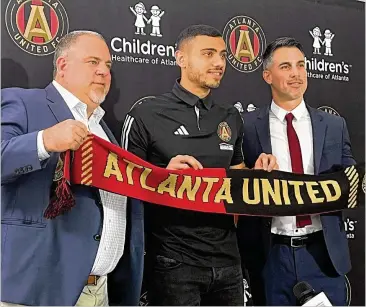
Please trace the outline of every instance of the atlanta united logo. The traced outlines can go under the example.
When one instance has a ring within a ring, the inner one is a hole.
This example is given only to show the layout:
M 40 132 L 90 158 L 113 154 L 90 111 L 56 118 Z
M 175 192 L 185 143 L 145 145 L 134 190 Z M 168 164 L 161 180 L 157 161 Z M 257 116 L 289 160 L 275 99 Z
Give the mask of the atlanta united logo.
M 328 106 L 322 106 L 318 107 L 318 109 L 330 114 L 337 115 L 335 116 L 340 116 L 340 115 L 335 109 Z
M 55 171 L 53 181 L 60 181 L 58 180 L 62 179 L 63 175 L 63 170 L 64 164 L 61 158 L 59 157 L 57 165 Z
M 218 127 L 217 133 L 220 139 L 224 141 L 225 142 L 229 142 L 231 138 L 232 132 L 231 134 L 231 130 L 229 126 L 226 122 L 221 122 Z
M 30 54 L 40 56 L 48 55 L 53 53 L 61 37 L 68 33 L 69 29 L 69 23 L 67 14 L 64 7 L 59 0 L 10 0 L 6 8 L 5 15 L 5 20 L 7 31 L 16 45 L 24 51 Z
M 227 57 L 228 62 L 230 63 L 232 67 L 241 72 L 248 73 L 252 72 L 259 68 L 262 64 L 262 55 L 266 46 L 266 41 L 264 33 L 260 25 L 255 20 L 250 17 L 244 16 L 235 16 L 226 25 L 223 31 L 223 35 L 225 40 L 228 52 Z

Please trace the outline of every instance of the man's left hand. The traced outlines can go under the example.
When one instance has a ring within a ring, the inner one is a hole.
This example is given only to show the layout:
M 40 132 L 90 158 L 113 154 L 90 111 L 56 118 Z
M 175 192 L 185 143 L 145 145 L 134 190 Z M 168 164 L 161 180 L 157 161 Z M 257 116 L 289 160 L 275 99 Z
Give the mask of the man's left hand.
M 279 166 L 278 166 L 276 157 L 270 154 L 268 154 L 262 153 L 258 158 L 255 164 L 254 169 L 259 170 L 259 169 L 264 170 L 269 172 L 273 170 L 278 170 Z

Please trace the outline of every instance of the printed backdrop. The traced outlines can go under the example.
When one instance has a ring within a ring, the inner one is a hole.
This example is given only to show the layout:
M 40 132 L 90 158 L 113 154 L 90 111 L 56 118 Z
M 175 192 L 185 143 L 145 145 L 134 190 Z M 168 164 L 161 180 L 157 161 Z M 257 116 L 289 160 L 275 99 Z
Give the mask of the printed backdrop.
M 305 49 L 309 83 L 305 98 L 307 103 L 331 113 L 345 117 L 349 130 L 355 158 L 359 161 L 364 161 L 364 136 L 365 127 L 364 112 L 365 22 L 364 3 L 351 1 L 323 0 L 279 0 L 275 1 L 257 0 L 188 0 L 182 1 L 160 0 L 144 0 L 139 5 L 137 0 L 111 0 L 107 1 L 87 0 L 3 0 L 1 8 L 2 62 L 2 88 L 14 86 L 23 87 L 45 87 L 52 79 L 52 58 L 54 50 L 61 36 L 75 29 L 88 29 L 98 31 L 106 38 L 111 50 L 113 62 L 113 77 L 111 90 L 103 106 L 107 112 L 106 120 L 116 136 L 120 138 L 123 119 L 130 108 L 142 98 L 170 90 L 179 74 L 174 58 L 175 40 L 180 31 L 189 25 L 202 23 L 212 25 L 223 32 L 228 51 L 228 62 L 226 74 L 221 86 L 215 93 L 216 98 L 243 108 L 243 112 L 250 112 L 270 102 L 270 91 L 261 77 L 262 52 L 268 43 L 279 36 L 293 36 L 301 42 Z M 365 277 L 364 208 L 345 212 L 344 226 L 348 235 L 352 257 L 353 269 L 348 275 L 349 285 L 349 300 L 351 305 L 365 305 Z M 142 293 L 141 305 L 147 304 L 146 295 Z M 248 297 L 252 289 L 247 288 Z

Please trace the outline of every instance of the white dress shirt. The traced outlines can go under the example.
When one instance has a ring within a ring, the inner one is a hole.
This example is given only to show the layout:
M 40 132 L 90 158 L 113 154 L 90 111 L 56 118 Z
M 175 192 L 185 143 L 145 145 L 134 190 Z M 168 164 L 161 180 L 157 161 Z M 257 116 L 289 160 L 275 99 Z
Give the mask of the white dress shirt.
M 116 266 L 124 251 L 126 227 L 126 207 L 127 197 L 102 190 L 99 190 L 100 196 L 102 202 L 104 215 L 103 224 L 103 229 L 99 246 L 94 264 L 90 274 L 94 275 L 103 276 L 112 271 Z M 87 117 L 87 105 L 83 103 L 71 93 L 54 80 L 53 84 L 65 101 L 75 119 L 85 124 L 92 133 L 108 141 L 110 141 L 100 124 L 100 121 L 106 112 L 100 107 L 96 108 L 90 118 Z M 43 139 L 43 131 L 40 131 L 37 136 L 37 140 L 38 156 L 41 161 L 50 157 L 44 146 Z
M 286 114 L 289 112 L 281 108 L 272 101 L 269 117 L 270 125 L 270 133 L 272 150 L 272 154 L 277 158 L 277 162 L 281 171 L 292 172 L 291 160 L 290 155 L 287 134 L 287 124 L 285 118 Z M 304 101 L 302 101 L 291 113 L 294 115 L 293 126 L 297 134 L 300 143 L 304 173 L 314 175 L 314 158 L 313 143 L 312 126 L 310 116 Z M 300 236 L 312 233 L 321 230 L 322 227 L 319 215 L 311 215 L 312 225 L 308 225 L 302 228 L 296 228 L 296 216 L 274 217 L 272 219 L 272 223 L 271 232 L 276 234 L 292 236 Z

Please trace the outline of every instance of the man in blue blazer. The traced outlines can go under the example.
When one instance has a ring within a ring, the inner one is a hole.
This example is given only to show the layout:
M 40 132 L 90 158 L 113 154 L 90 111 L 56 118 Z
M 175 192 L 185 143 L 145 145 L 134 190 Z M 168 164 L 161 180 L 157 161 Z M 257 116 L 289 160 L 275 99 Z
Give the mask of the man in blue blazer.
M 263 56 L 263 79 L 270 85 L 273 99 L 270 105 L 244 115 L 244 130 L 243 149 L 246 165 L 251 168 L 261 152 L 275 155 L 279 166 L 279 170 L 298 173 L 317 174 L 327 171 L 335 165 L 349 166 L 356 163 L 352 155 L 349 136 L 344 119 L 312 108 L 305 104 L 303 96 L 307 87 L 307 77 L 303 48 L 295 39 L 286 37 L 277 39 L 268 46 Z M 293 293 L 293 286 L 300 281 L 307 281 L 317 292 L 324 291 L 333 305 L 346 305 L 345 275 L 351 268 L 349 250 L 341 212 L 299 217 L 278 217 L 274 218 L 240 217 L 238 225 L 239 244 L 243 260 L 250 273 L 255 304 L 262 304 L 282 306 L 287 305 L 296 305 L 296 299 Z M 266 298 L 261 300 L 261 295 Z
M 138 305 L 142 281 L 143 263 L 143 210 L 139 201 L 115 194 L 85 186 L 71 186 L 76 205 L 68 212 L 60 212 L 52 219 L 45 217 L 45 210 L 50 207 L 50 197 L 54 196 L 55 187 L 62 176 L 62 161 L 59 153 L 77 149 L 90 132 L 118 145 L 117 141 L 102 119 L 104 112 L 100 106 L 109 90 L 111 81 L 111 56 L 104 38 L 98 33 L 87 31 L 73 31 L 60 40 L 54 55 L 54 81 L 44 89 L 31 89 L 11 88 L 2 90 L 1 121 L 1 160 L 2 192 L 1 293 L 1 305 L 81 305 L 85 306 L 104 305 Z

